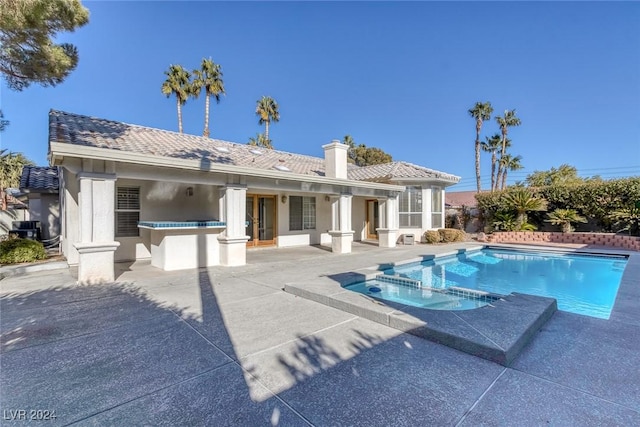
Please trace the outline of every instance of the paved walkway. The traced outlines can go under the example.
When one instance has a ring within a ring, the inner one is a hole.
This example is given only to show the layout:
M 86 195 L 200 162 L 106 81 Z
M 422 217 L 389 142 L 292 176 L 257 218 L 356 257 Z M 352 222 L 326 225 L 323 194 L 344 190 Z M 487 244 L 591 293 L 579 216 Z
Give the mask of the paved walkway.
M 509 369 L 335 309 L 282 292 L 285 284 L 451 249 L 455 246 L 412 246 L 388 250 L 357 243 L 352 254 L 339 256 L 318 248 L 264 249 L 249 252 L 249 265 L 235 268 L 214 268 L 166 273 L 144 264 L 120 265 L 118 283 L 99 286 L 76 286 L 68 269 L 5 278 L 0 281 L 0 318 L 2 337 L 0 355 L 0 424 L 22 425 L 21 417 L 43 417 L 54 410 L 56 419 L 39 425 L 202 425 L 227 426 L 292 425 L 440 426 L 513 425 L 640 425 L 640 254 L 635 254 L 626 271 L 611 321 L 558 312 Z

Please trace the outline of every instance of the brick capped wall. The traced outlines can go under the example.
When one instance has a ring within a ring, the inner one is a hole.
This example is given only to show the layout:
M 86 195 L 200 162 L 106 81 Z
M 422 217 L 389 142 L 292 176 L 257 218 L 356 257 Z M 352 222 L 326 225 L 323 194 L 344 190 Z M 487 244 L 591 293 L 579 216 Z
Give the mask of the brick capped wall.
M 630 250 L 640 251 L 640 237 L 633 236 L 619 235 L 608 233 L 598 233 L 576 232 L 571 233 L 551 232 L 533 232 L 522 231 L 518 232 L 495 232 L 487 237 L 487 242 L 498 243 L 550 243 L 573 244 L 580 244 L 620 248 Z

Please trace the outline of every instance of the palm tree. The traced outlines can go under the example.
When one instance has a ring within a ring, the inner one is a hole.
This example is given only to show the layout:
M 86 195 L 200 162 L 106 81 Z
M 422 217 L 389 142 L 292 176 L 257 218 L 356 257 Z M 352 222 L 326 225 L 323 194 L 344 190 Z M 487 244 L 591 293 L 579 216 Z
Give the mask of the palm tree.
M 521 156 L 513 156 L 509 154 L 505 154 L 500 160 L 500 164 L 503 169 L 502 181 L 501 186 L 501 190 L 504 190 L 506 187 L 507 175 L 508 171 L 512 171 L 519 170 L 524 168 L 520 162 L 522 158 Z
M 573 231 L 571 224 L 573 222 L 587 223 L 587 219 L 579 215 L 576 210 L 572 209 L 557 209 L 552 212 L 547 214 L 548 218 L 546 221 L 551 223 L 554 225 L 560 225 L 563 233 L 568 233 Z
M 496 116 L 495 119 L 499 126 L 501 131 L 502 137 L 502 141 L 501 158 L 506 154 L 506 141 L 509 127 L 519 126 L 521 124 L 521 120 L 516 116 L 516 110 L 514 109 L 512 110 L 505 110 L 504 116 Z M 499 165 L 498 170 L 496 186 L 500 183 L 501 179 L 504 169 Z
M 278 109 L 278 105 L 274 99 L 268 96 L 264 96 L 259 100 L 257 101 L 256 114 L 259 118 L 259 125 L 265 124 L 265 131 L 264 135 L 266 140 L 270 141 L 269 136 L 269 126 L 271 122 L 278 122 L 280 118 Z
M 258 133 L 255 138 L 250 136 L 249 140 L 248 145 L 267 148 L 268 149 L 273 149 L 273 147 L 270 140 L 267 139 L 264 134 L 260 133 Z
M 24 166 L 35 164 L 27 158 L 21 153 L 17 153 L 7 152 L 7 150 L 0 150 L 0 181 L 1 205 L 2 210 L 7 210 L 7 201 L 8 195 L 6 190 L 9 188 L 14 188 L 18 187 Z
M 168 79 L 162 84 L 162 93 L 169 97 L 174 93 L 176 97 L 179 132 L 183 134 L 182 117 L 182 106 L 194 92 L 193 88 L 190 81 L 191 74 L 180 65 L 170 65 L 169 70 L 164 72 Z M 199 94 L 199 89 L 195 91 Z
M 547 203 L 546 200 L 539 198 L 529 189 L 524 187 L 516 187 L 508 192 L 505 196 L 504 201 L 508 208 L 516 211 L 517 217 L 518 229 L 522 229 L 528 222 L 527 212 L 532 211 L 545 211 L 547 207 Z
M 497 160 L 497 151 L 501 148 L 502 144 L 502 140 L 501 135 L 497 133 L 490 137 L 485 137 L 486 141 L 481 143 L 481 147 L 483 151 L 491 153 L 491 191 L 495 191 L 497 186 L 495 181 L 497 176 L 496 172 Z M 511 140 L 507 139 L 507 147 L 511 146 Z
M 222 70 L 220 65 L 213 62 L 211 58 L 207 59 L 203 58 L 200 70 L 194 70 L 193 73 L 195 77 L 193 83 L 194 94 L 199 93 L 201 89 L 205 89 L 205 118 L 203 136 L 209 137 L 210 133 L 209 126 L 210 104 L 210 98 L 212 95 L 218 104 L 220 101 L 220 95 L 226 94 L 222 77 L 223 75 Z
M 475 106 L 471 109 L 468 110 L 470 116 L 476 120 L 476 128 L 475 151 L 475 164 L 477 187 L 478 194 L 481 190 L 480 163 L 480 151 L 481 147 L 480 134 L 482 126 L 484 120 L 490 120 L 493 109 L 490 102 L 476 102 Z

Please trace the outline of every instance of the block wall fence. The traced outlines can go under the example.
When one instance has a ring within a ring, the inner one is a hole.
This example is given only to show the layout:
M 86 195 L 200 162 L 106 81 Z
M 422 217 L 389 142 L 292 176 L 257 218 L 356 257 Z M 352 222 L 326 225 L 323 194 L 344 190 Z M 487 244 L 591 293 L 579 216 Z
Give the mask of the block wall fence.
M 486 241 L 493 243 L 550 243 L 573 244 L 580 244 L 620 248 L 630 250 L 640 251 L 640 237 L 607 233 L 598 233 L 576 232 L 569 233 L 553 232 L 533 232 L 520 231 L 516 232 L 495 232 L 486 236 Z

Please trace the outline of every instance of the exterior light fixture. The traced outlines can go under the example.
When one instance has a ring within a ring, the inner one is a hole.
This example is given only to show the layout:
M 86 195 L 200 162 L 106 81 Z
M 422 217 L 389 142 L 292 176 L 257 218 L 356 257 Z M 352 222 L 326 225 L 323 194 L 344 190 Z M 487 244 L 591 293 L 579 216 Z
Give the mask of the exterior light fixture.
M 282 195 L 281 197 L 281 201 L 284 205 L 287 201 L 287 197 L 286 195 Z

